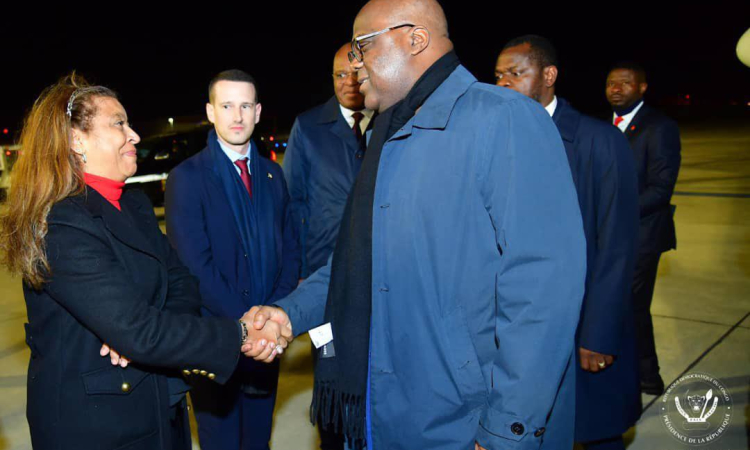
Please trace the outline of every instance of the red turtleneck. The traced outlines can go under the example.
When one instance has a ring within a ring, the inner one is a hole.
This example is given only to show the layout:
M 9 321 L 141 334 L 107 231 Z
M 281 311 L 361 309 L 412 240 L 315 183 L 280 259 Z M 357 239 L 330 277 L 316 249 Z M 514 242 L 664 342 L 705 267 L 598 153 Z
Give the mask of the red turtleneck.
M 84 180 L 87 185 L 95 190 L 100 194 L 115 207 L 119 210 L 121 210 L 119 199 L 121 198 L 124 182 L 119 182 L 108 178 L 102 177 L 88 173 L 84 173 Z

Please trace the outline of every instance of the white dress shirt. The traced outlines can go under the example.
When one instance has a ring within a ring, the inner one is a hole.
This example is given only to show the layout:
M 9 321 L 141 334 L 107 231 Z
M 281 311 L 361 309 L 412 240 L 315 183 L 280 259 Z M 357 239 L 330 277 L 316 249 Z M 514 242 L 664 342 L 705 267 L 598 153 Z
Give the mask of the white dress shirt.
M 241 175 L 241 171 L 240 168 L 236 166 L 235 161 L 243 158 L 247 158 L 246 162 L 249 174 L 252 174 L 251 170 L 250 159 L 250 145 L 248 142 L 247 153 L 243 155 L 225 146 L 221 139 L 217 139 L 219 144 L 224 153 L 225 153 L 232 163 L 238 175 Z
M 624 119 L 616 126 L 621 130 L 619 131 L 625 132 L 630 124 L 632 120 L 637 113 L 643 105 L 643 99 L 630 113 L 620 116 Z M 612 123 L 614 124 L 615 118 L 619 116 L 615 113 L 613 113 Z
M 364 136 L 365 132 L 374 113 L 374 111 L 365 109 L 360 111 L 364 116 L 360 122 L 360 130 Z M 343 116 L 347 122 L 350 128 L 353 128 L 355 120 L 352 116 L 356 111 L 347 108 L 339 104 L 341 112 Z
M 556 109 L 558 102 L 556 96 L 553 96 L 553 99 L 545 108 L 549 115 L 552 117 Z

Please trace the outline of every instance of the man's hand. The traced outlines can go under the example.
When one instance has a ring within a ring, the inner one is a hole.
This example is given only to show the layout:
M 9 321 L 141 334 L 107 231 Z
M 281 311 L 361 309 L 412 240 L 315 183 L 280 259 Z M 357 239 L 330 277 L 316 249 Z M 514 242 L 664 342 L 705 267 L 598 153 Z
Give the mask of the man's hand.
M 112 365 L 120 365 L 123 369 L 130 363 L 129 359 L 121 355 L 113 349 L 108 346 L 105 342 L 100 349 L 100 355 L 103 357 L 109 354 L 111 361 Z
M 479 443 L 475 441 L 475 450 L 488 450 L 486 449 L 479 444 Z
M 605 369 L 614 363 L 614 356 L 599 353 L 580 347 L 579 351 L 581 368 L 585 371 L 595 373 Z
M 280 326 L 282 336 L 290 343 L 293 339 L 292 325 L 288 316 L 282 309 L 270 306 L 264 306 L 260 307 L 254 307 L 246 314 L 249 315 L 254 312 L 253 325 L 256 330 L 262 330 L 269 320 L 276 323 Z

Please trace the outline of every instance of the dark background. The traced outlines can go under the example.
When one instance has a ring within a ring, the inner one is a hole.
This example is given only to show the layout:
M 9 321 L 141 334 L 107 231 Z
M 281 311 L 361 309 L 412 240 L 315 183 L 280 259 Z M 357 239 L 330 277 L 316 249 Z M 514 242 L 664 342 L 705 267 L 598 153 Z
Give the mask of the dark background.
M 296 115 L 332 96 L 331 67 L 335 50 L 350 39 L 352 22 L 363 1 L 274 2 L 208 2 L 202 10 L 160 10 L 123 4 L 103 5 L 94 10 L 73 3 L 80 11 L 18 12 L 3 14 L 0 27 L 2 97 L 0 103 L 0 129 L 10 129 L 3 142 L 17 135 L 23 116 L 43 88 L 75 68 L 91 81 L 116 89 L 137 130 L 140 123 L 172 117 L 203 116 L 207 83 L 214 74 L 228 68 L 241 68 L 257 77 L 263 110 L 260 132 L 288 132 Z M 561 64 L 558 92 L 584 111 L 598 116 L 609 110 L 604 95 L 604 82 L 609 65 L 619 59 L 635 59 L 644 64 L 649 74 L 648 102 L 661 105 L 678 117 L 748 116 L 750 97 L 750 69 L 741 64 L 734 53 L 738 39 L 750 25 L 750 2 L 744 0 L 695 4 L 654 2 L 649 4 L 602 2 L 597 6 L 580 6 L 569 2 L 552 7 L 539 2 L 527 2 L 511 7 L 491 1 L 443 1 L 451 36 L 460 59 L 480 81 L 492 82 L 496 55 L 509 38 L 532 32 L 550 38 L 557 47 Z

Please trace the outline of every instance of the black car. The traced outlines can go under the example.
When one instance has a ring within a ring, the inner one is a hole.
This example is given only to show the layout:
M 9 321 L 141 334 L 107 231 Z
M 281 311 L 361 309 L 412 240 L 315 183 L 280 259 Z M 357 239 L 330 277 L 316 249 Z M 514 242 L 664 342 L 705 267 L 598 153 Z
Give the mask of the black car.
M 212 126 L 199 127 L 190 131 L 172 134 L 156 136 L 144 139 L 137 145 L 137 161 L 138 167 L 136 175 L 127 180 L 125 189 L 142 189 L 155 206 L 162 206 L 164 202 L 164 194 L 168 173 L 181 162 L 199 152 L 206 147 L 207 135 Z M 262 141 L 258 146 L 261 156 L 270 157 L 270 152 Z

